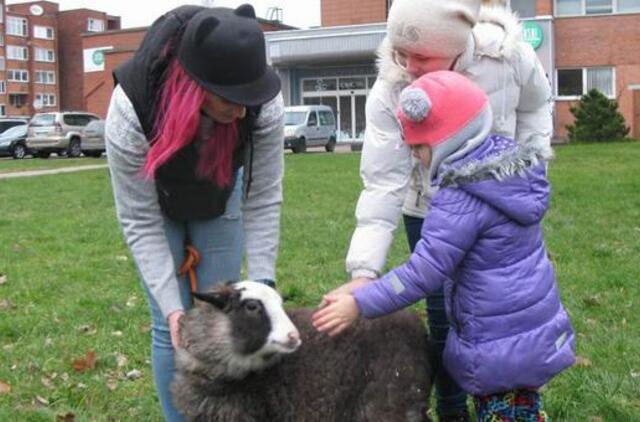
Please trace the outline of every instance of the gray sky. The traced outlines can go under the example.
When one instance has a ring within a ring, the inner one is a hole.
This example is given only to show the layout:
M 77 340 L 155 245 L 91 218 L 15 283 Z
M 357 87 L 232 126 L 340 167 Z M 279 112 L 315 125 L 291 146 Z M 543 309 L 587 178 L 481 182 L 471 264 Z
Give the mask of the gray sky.
M 147 1 L 125 0 L 50 0 L 59 4 L 61 10 L 66 10 L 78 8 L 88 8 L 103 11 L 113 15 L 121 16 L 123 28 L 146 26 L 150 25 L 158 16 L 175 7 L 186 4 L 202 4 L 207 1 L 195 0 L 191 1 L 171 0 L 153 0 Z M 285 24 L 303 28 L 320 25 L 320 0 L 215 0 L 207 2 L 215 6 L 234 7 L 244 3 L 249 3 L 253 5 L 258 16 L 265 18 L 269 7 L 279 7 L 283 9 L 283 20 Z M 24 3 L 29 1 L 8 0 L 8 4 Z

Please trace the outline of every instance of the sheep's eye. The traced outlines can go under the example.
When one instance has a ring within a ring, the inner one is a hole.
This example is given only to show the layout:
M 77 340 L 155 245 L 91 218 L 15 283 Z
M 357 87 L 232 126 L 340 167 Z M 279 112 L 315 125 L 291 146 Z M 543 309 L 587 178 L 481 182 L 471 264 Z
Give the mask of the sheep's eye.
M 248 312 L 255 313 L 259 311 L 260 309 L 260 307 L 257 301 L 249 300 L 244 303 L 244 307 Z

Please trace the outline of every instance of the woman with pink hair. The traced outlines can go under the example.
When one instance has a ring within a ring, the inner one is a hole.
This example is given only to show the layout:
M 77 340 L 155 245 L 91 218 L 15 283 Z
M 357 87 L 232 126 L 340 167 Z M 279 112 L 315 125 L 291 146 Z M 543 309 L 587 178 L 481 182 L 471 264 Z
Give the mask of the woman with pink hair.
M 244 248 L 247 254 L 247 278 L 273 285 L 278 244 L 283 168 L 283 106 L 279 76 L 266 64 L 264 36 L 249 4 L 234 9 L 182 6 L 167 13 L 153 23 L 135 55 L 113 72 L 116 83 L 106 121 L 106 144 L 117 215 L 147 294 L 152 316 L 152 363 L 156 385 L 165 418 L 170 421 L 182 420 L 172 403 L 169 387 L 174 375 L 174 348 L 179 346 L 179 320 L 192 301 L 190 284 L 179 275 L 179 268 L 185 257 L 185 242 L 199 250 L 200 261 L 195 270 L 199 292 L 217 282 L 239 280 Z

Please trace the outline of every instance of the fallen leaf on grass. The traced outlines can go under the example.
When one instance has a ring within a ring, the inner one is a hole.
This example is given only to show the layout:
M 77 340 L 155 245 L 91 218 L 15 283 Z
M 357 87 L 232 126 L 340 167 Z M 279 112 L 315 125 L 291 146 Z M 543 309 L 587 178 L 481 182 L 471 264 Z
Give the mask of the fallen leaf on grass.
M 130 297 L 129 298 L 126 303 L 126 306 L 130 308 L 135 307 L 136 305 L 137 298 L 135 295 Z
M 118 369 L 124 367 L 127 363 L 127 357 L 122 354 L 117 354 L 116 359 Z
M 117 381 L 115 380 L 108 380 L 106 384 L 108 390 L 111 391 L 115 391 L 117 388 Z
M 142 374 L 140 370 L 134 369 L 126 374 L 126 377 L 131 380 L 135 380 L 141 378 L 142 376 Z
M 122 337 L 123 335 L 122 331 L 113 331 L 111 334 L 112 336 L 117 337 Z
M 11 387 L 10 385 L 3 382 L 0 382 L 0 394 L 6 394 L 10 392 L 11 391 Z
M 2 273 L 0 273 L 0 285 L 3 285 L 7 283 L 7 278 L 6 274 Z
M 630 374 L 632 378 L 639 378 L 640 376 L 640 372 L 637 372 L 631 371 Z
M 56 420 L 56 422 L 74 422 L 75 420 L 75 414 L 70 412 L 69 413 L 62 415 L 57 415 Z
M 602 417 L 598 416 L 593 416 L 590 418 L 590 422 L 604 422 L 604 419 Z
M 601 305 L 601 301 L 599 296 L 598 295 L 594 295 L 584 298 L 583 299 L 583 303 L 589 306 L 599 306 Z
M 581 356 L 577 356 L 576 359 L 575 366 L 582 367 L 590 367 L 592 366 L 592 362 L 587 358 Z
M 95 369 L 96 363 L 96 355 L 95 351 L 91 350 L 86 353 L 86 355 L 82 358 L 80 358 L 73 361 L 72 365 L 73 369 L 78 372 L 82 372 L 87 370 L 91 370 Z
M 47 388 L 49 389 L 53 389 L 55 387 L 52 385 L 52 381 L 50 378 L 46 377 L 42 377 L 41 379 L 41 383 Z
M 97 333 L 97 329 L 87 324 L 83 324 L 78 327 L 78 331 L 82 332 L 89 336 L 94 335 Z
M 151 325 L 149 324 L 144 324 L 140 326 L 139 329 L 141 333 L 149 333 L 151 330 Z
M 16 308 L 16 305 L 10 301 L 6 299 L 5 299 L 1 301 L 0 302 L 0 311 L 2 311 L 11 310 Z
M 40 396 L 36 396 L 33 400 L 32 402 L 34 405 L 42 407 L 47 406 L 49 405 L 49 401 L 46 399 Z

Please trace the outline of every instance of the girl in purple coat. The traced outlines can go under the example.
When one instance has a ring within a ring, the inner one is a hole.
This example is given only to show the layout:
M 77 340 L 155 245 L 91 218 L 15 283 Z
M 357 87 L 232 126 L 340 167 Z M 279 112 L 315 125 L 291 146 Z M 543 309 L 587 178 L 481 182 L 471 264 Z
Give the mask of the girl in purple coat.
M 402 92 L 398 115 L 406 143 L 412 146 L 414 153 L 430 170 L 430 180 L 437 189 L 421 230 L 421 238 L 409 260 L 380 278 L 347 294 L 336 294 L 325 297 L 327 305 L 314 315 L 314 325 L 319 330 L 334 335 L 343 331 L 360 315 L 371 318 L 388 314 L 410 305 L 444 286 L 447 313 L 451 326 L 444 353 L 444 363 L 451 375 L 466 391 L 474 395 L 479 421 L 512 420 L 536 421 L 547 420 L 546 414 L 542 411 L 538 388 L 574 362 L 575 337 L 569 319 L 561 303 L 552 265 L 545 249 L 541 222 L 549 203 L 550 188 L 545 173 L 545 162 L 552 157 L 542 149 L 518 144 L 511 139 L 490 135 L 492 115 L 486 96 L 480 88 L 461 75 L 446 70 L 425 74 Z

